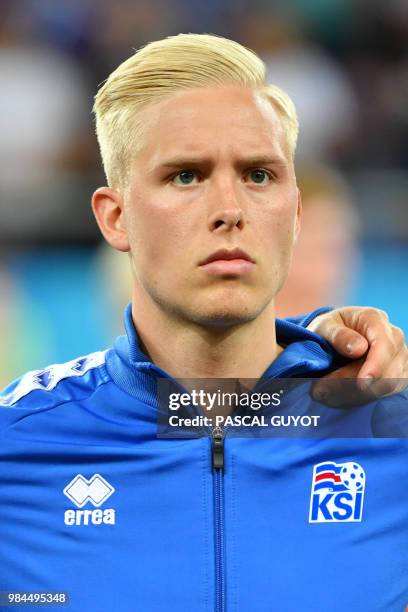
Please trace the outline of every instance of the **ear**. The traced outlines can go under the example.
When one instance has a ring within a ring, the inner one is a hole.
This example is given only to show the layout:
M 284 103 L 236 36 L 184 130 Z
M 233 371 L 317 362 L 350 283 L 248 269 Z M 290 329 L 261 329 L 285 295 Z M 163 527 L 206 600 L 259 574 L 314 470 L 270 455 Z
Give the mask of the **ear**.
M 114 248 L 123 252 L 128 252 L 130 249 L 127 235 L 125 217 L 124 212 L 123 199 L 120 193 L 108 187 L 101 187 L 96 190 L 92 197 L 92 209 L 99 227 L 106 241 Z
M 301 226 L 302 208 L 302 203 L 300 190 L 297 187 L 297 209 L 295 225 L 295 242 L 297 241 L 300 231 Z

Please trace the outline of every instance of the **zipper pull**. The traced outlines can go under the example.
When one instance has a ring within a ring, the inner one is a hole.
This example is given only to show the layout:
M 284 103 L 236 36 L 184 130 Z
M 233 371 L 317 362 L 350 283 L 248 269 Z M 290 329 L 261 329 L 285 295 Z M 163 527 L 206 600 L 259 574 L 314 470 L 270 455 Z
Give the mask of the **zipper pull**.
M 212 437 L 213 441 L 212 450 L 212 461 L 213 469 L 224 469 L 224 433 L 222 427 L 216 426 L 212 431 Z

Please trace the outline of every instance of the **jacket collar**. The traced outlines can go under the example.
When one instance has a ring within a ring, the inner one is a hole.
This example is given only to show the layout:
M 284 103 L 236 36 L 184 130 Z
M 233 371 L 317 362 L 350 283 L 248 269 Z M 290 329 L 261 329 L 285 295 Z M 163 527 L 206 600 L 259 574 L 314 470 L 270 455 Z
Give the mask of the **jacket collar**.
M 277 318 L 276 323 L 277 341 L 284 349 L 265 371 L 261 379 L 299 377 L 312 377 L 321 376 L 339 365 L 338 357 L 327 342 L 316 334 L 292 322 Z M 114 382 L 126 392 L 143 402 L 152 405 L 156 405 L 156 378 L 161 377 L 171 379 L 170 375 L 151 362 L 146 354 L 142 351 L 136 329 L 133 322 L 131 303 L 124 310 L 124 322 L 126 334 L 117 338 L 112 349 L 107 354 L 107 369 Z

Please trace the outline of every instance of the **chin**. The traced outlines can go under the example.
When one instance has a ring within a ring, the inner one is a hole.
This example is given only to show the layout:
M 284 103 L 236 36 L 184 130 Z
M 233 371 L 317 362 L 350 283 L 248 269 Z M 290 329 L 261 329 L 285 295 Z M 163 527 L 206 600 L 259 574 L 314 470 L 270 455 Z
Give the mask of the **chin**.
M 246 317 L 230 315 L 218 316 L 215 315 L 211 317 L 200 319 L 200 324 L 204 327 L 216 329 L 225 329 L 242 325 L 254 320 L 255 317 Z
M 205 327 L 218 328 L 226 328 L 244 324 L 254 320 L 264 308 L 251 308 L 246 306 L 241 308 L 214 308 L 208 311 L 204 311 L 191 313 L 190 320 L 192 320 L 196 323 Z
M 205 294 L 197 292 L 189 296 L 191 300 L 175 301 L 160 299 L 155 301 L 160 304 L 160 308 L 166 311 L 181 322 L 187 324 L 191 323 L 206 328 L 225 329 L 250 323 L 259 317 L 272 301 L 273 295 L 254 295 L 249 292 L 224 292 L 220 295 L 214 292 Z M 188 297 L 184 293 L 184 298 Z

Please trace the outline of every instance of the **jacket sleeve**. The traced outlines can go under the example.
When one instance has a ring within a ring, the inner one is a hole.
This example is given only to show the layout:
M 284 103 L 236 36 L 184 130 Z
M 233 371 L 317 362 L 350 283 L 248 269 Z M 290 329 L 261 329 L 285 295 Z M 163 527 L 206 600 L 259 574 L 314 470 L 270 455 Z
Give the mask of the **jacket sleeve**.
M 285 318 L 284 320 L 295 324 L 305 328 L 310 324 L 313 319 L 322 314 L 329 312 L 333 310 L 333 307 L 322 307 L 315 310 L 309 313 L 301 315 L 295 317 Z

